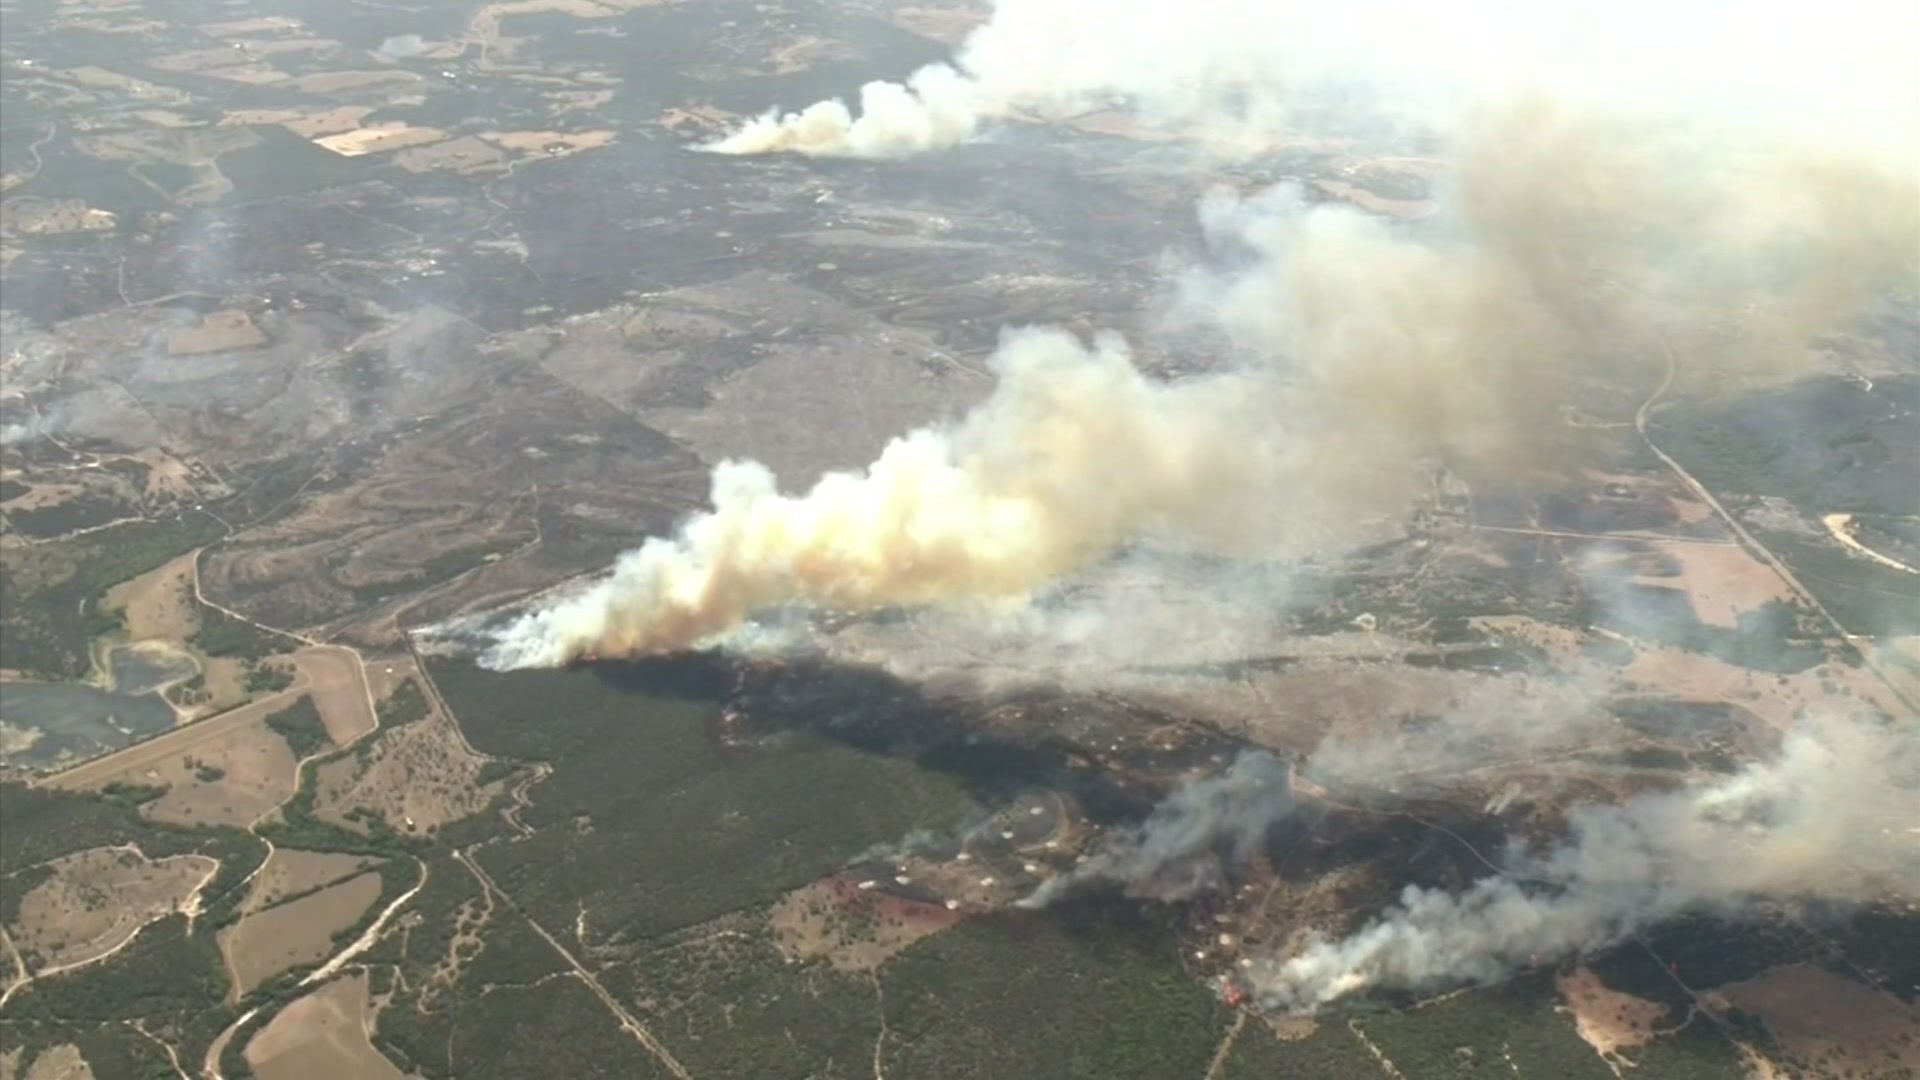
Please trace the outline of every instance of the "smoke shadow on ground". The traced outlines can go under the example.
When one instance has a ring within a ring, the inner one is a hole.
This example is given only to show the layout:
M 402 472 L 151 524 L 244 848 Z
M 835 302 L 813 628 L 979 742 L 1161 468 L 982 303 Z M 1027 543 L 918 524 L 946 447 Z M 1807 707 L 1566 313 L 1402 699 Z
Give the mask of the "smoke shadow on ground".
M 956 778 L 970 797 L 989 808 L 1041 787 L 1073 798 L 1089 821 L 1103 826 L 1142 820 L 1157 802 L 1161 792 L 1120 783 L 1120 777 L 1084 762 L 1090 747 L 1060 734 L 1034 729 L 1004 735 L 980 730 L 984 715 L 1010 701 L 1004 696 L 939 695 L 878 669 L 812 659 L 773 664 L 742 662 L 717 651 L 595 662 L 589 668 L 597 680 L 612 689 L 638 697 L 710 701 L 726 707 L 741 740 L 771 739 L 802 732 L 836 741 L 869 754 L 911 759 L 920 767 Z

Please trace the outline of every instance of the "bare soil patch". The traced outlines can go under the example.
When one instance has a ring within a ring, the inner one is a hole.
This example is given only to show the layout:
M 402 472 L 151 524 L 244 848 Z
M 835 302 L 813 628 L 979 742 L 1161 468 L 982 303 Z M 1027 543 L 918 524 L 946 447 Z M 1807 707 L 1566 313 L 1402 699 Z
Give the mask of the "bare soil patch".
M 309 851 L 277 847 L 252 882 L 245 904 L 245 911 L 258 912 L 292 897 L 303 895 L 351 877 L 381 861 L 375 857 L 344 853 Z
M 54 874 L 22 896 L 17 922 L 9 931 L 18 949 L 32 958 L 31 966 L 37 970 L 80 964 L 103 957 L 127 942 L 145 925 L 183 908 L 217 868 L 217 861 L 202 855 L 180 855 L 152 861 L 134 847 L 89 849 L 48 863 Z
M 1709 995 L 1709 1001 L 1739 1008 L 1759 1017 L 1800 1071 L 1793 1074 L 1813 1078 L 1905 1075 L 1920 1069 L 1920 1008 L 1883 991 L 1814 966 L 1797 964 L 1772 969 L 1751 980 L 1720 987 Z
M 243 994 L 276 975 L 299 965 L 323 960 L 334 948 L 333 935 L 350 927 L 380 896 L 381 878 L 377 873 L 366 873 L 295 900 L 246 916 L 233 926 L 220 932 L 218 940 L 234 974 L 237 993 Z
M 404 1075 L 372 1046 L 368 1036 L 367 979 L 363 973 L 334 980 L 313 993 L 292 1003 L 254 1036 L 244 1049 L 246 1060 L 260 1080 L 333 1080 L 338 1077 L 365 1078 L 369 1080 L 398 1080 Z
M 1608 988 L 1590 969 L 1583 966 L 1557 976 L 1556 985 L 1565 1004 L 1563 1008 L 1574 1017 L 1577 1033 L 1603 1058 L 1614 1064 L 1632 1065 L 1619 1052 L 1645 1044 L 1655 1036 L 1657 1024 L 1667 1015 L 1667 1006 Z

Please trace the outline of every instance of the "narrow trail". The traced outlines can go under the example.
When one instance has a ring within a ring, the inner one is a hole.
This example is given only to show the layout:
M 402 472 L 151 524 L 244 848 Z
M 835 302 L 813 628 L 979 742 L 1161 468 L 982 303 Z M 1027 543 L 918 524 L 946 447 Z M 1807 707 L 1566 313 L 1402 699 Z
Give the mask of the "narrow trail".
M 1231 1055 L 1233 1049 L 1248 1021 L 1249 1014 L 1245 1009 L 1237 1012 L 1234 1021 L 1219 1043 L 1202 1080 L 1219 1080 Z

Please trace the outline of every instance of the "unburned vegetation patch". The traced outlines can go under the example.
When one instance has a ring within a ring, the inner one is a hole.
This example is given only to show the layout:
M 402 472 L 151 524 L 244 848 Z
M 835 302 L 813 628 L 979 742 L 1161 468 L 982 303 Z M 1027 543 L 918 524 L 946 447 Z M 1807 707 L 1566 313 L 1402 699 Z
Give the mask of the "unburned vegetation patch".
M 881 969 L 888 1037 L 883 1051 L 887 1075 L 991 1080 L 1019 1076 L 1122 1080 L 1204 1075 L 1233 1015 L 1178 963 L 1177 943 L 1168 929 L 1122 907 L 1081 907 L 1038 914 L 1008 914 L 973 920 L 916 944 Z
M 583 921 L 587 943 L 637 942 L 767 902 L 838 867 L 861 850 L 921 828 L 944 829 L 958 825 L 970 807 L 956 780 L 899 758 L 864 752 L 816 733 L 791 731 L 753 747 L 723 747 L 714 733 L 722 681 L 695 660 L 584 671 L 496 674 L 458 663 L 436 663 L 431 672 L 474 746 L 483 753 L 551 763 L 553 773 L 531 790 L 532 805 L 520 815 L 534 835 L 485 847 L 476 856 L 508 893 L 549 930 Z
M 463 1080 L 519 1080 L 531 1076 L 558 1076 L 588 1080 L 666 1080 L 670 1075 L 653 1056 L 631 1037 L 579 979 L 569 974 L 526 987 L 500 987 L 481 994 L 454 1017 L 451 1038 L 454 1073 Z M 537 1040 L 526 1037 L 529 1030 L 541 1033 Z
M 872 1056 L 880 1022 L 878 984 L 870 975 L 841 972 L 822 962 L 797 963 L 782 954 L 771 939 L 764 911 L 756 911 L 722 918 L 663 938 L 600 976 L 603 982 L 616 993 L 695 1076 L 780 1077 L 851 1075 Z
M 1510 1071 L 1519 1076 L 1550 1076 L 1574 1080 L 1606 1080 L 1614 1071 L 1577 1032 L 1572 1018 L 1558 1008 L 1551 973 L 1536 972 L 1494 987 L 1452 996 L 1432 1004 L 1359 1017 L 1358 1029 L 1408 1077 L 1491 1074 Z

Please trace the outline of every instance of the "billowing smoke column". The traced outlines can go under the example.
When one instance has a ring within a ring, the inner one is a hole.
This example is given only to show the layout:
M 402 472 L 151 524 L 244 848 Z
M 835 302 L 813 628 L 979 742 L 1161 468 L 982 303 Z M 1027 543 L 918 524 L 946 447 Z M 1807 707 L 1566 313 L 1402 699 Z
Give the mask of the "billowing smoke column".
M 589 651 L 604 656 L 669 652 L 720 640 L 756 612 L 791 604 L 845 610 L 997 598 L 1015 600 L 1146 535 L 1217 553 L 1279 556 L 1339 550 L 1365 520 L 1398 512 L 1427 481 L 1423 464 L 1437 457 L 1484 475 L 1538 467 L 1565 426 L 1558 413 L 1570 381 L 1668 347 L 1722 376 L 1770 368 L 1804 354 L 1808 336 L 1846 319 L 1873 290 L 1911 274 L 1919 212 L 1899 172 L 1795 158 L 1673 179 L 1667 159 L 1637 151 L 1618 128 L 1530 103 L 1484 119 L 1463 149 L 1456 187 L 1439 222 L 1418 237 L 1346 208 L 1308 205 L 1287 188 L 1250 200 L 1222 195 L 1203 206 L 1203 224 L 1230 269 L 1191 275 L 1183 284 L 1182 320 L 1229 340 L 1245 363 L 1223 373 L 1166 383 L 1141 376 L 1117 339 L 1086 345 L 1061 330 L 1009 331 L 996 357 L 996 392 L 961 422 L 897 437 L 864 472 L 827 475 L 802 494 L 783 493 L 763 465 L 728 461 L 714 470 L 712 511 L 622 557 L 609 577 L 493 632 L 486 662 L 503 667 L 557 665 Z M 1524 146 L 1496 167 L 1500 146 Z
M 1030 330 L 1008 333 L 996 359 L 1000 383 L 994 395 L 956 427 L 920 430 L 894 440 L 863 474 L 829 474 L 802 496 L 781 495 L 769 470 L 752 462 L 726 462 L 714 471 L 713 511 L 695 518 L 675 538 L 655 538 L 621 559 L 610 576 L 575 596 L 522 618 L 502 631 L 488 661 L 502 667 L 554 665 L 589 651 L 606 656 L 678 651 L 731 630 L 754 611 L 798 602 L 851 611 L 961 597 L 1019 597 L 1148 529 L 1163 529 L 1230 548 L 1259 530 L 1255 507 L 1220 497 L 1222 491 L 1270 491 L 1278 481 L 1279 455 L 1259 437 L 1268 424 L 1243 377 L 1160 384 L 1141 376 L 1118 339 L 1104 339 L 1089 348 L 1064 331 Z
M 1248 974 L 1260 1002 L 1271 1009 L 1308 1010 L 1364 988 L 1425 990 L 1496 979 L 1528 963 L 1610 945 L 1659 920 L 1690 910 L 1735 916 L 1760 901 L 1820 898 L 1860 901 L 1878 896 L 1909 901 L 1920 896 L 1920 845 L 1911 831 L 1920 820 L 1920 744 L 1910 732 L 1837 723 L 1790 733 L 1778 757 L 1712 784 L 1638 797 L 1622 805 L 1576 808 L 1569 837 L 1544 851 L 1517 853 L 1509 873 L 1486 878 L 1459 895 L 1408 886 L 1397 905 L 1344 940 L 1316 940 L 1291 957 L 1266 962 Z
M 1070 872 L 1051 879 L 1020 903 L 1023 907 L 1042 908 L 1081 886 L 1099 882 L 1120 884 L 1127 896 L 1166 901 L 1183 900 L 1224 885 L 1223 867 L 1242 864 L 1258 852 L 1270 830 L 1293 812 L 1289 767 L 1283 760 L 1263 751 L 1243 751 L 1224 774 L 1186 784 L 1165 798 L 1141 825 L 1110 835 L 1093 856 Z
M 803 492 L 783 491 L 761 464 L 728 461 L 714 471 L 712 510 L 620 559 L 610 576 L 486 634 L 488 664 L 555 665 L 582 654 L 652 654 L 723 641 L 757 611 L 790 606 L 845 609 L 1020 598 L 1143 537 L 1216 553 L 1284 556 L 1341 551 L 1365 522 L 1402 511 L 1436 459 L 1482 476 L 1553 465 L 1573 384 L 1640 374 L 1653 386 L 1661 356 L 1722 381 L 1802 363 L 1810 337 L 1842 325 L 1888 285 L 1911 286 L 1920 244 L 1911 5 L 1853 10 L 1848 1 L 1759 13 L 1707 3 L 1638 13 L 1627 5 L 1548 5 L 1498 0 L 1471 19 L 1450 5 L 1250 4 L 1220 0 L 1133 0 L 1124 14 L 1073 0 L 1005 0 L 949 67 L 920 72 L 906 87 L 871 89 L 859 118 L 835 105 L 748 128 L 729 146 L 871 153 L 909 151 L 964 137 L 991 102 L 1070 102 L 1118 88 L 1144 109 L 1265 126 L 1279 93 L 1349 68 L 1407 98 L 1458 110 L 1447 127 L 1450 170 L 1439 210 L 1415 229 L 1304 201 L 1297 189 L 1210 198 L 1201 213 L 1217 264 L 1182 279 L 1175 328 L 1228 343 L 1241 365 L 1224 373 L 1166 384 L 1139 375 L 1121 343 L 1032 328 L 1007 334 L 995 361 L 1000 386 L 970 417 L 896 438 L 864 472 L 828 475 Z

